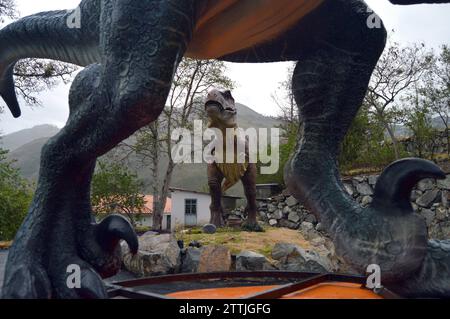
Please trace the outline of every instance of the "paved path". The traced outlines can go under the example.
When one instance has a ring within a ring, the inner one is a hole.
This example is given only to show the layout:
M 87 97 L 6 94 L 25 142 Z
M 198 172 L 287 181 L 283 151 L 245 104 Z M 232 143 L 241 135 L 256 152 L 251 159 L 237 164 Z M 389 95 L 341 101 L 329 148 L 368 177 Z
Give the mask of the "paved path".
M 1 291 L 3 284 L 4 270 L 6 262 L 7 256 L 7 251 L 5 250 L 0 250 L 0 294 L 1 296 Z

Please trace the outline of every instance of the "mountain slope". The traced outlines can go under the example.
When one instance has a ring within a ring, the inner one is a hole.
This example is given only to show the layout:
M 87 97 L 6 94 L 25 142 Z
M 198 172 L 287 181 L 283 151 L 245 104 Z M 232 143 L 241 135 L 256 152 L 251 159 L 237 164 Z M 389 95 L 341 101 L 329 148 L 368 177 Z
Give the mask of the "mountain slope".
M 6 136 L 9 145 L 17 146 L 14 150 L 9 153 L 9 158 L 17 160 L 14 165 L 20 169 L 23 176 L 29 179 L 36 180 L 38 176 L 40 156 L 42 147 L 47 141 L 49 137 L 42 137 L 38 135 L 46 134 L 50 137 L 59 131 L 56 127 L 46 126 L 53 129 L 38 131 L 31 132 L 36 138 L 29 141 L 26 137 L 30 136 L 30 130 L 24 130 Z M 175 168 L 172 180 L 171 186 L 200 191 L 205 191 L 207 187 L 206 164 L 180 164 Z M 237 103 L 238 115 L 238 122 L 239 126 L 246 129 L 250 127 L 261 128 L 269 128 L 277 126 L 282 123 L 279 120 L 259 114 L 246 106 L 242 104 Z M 150 191 L 151 181 L 151 172 L 149 168 L 144 166 L 135 156 L 128 157 L 130 169 L 137 172 L 139 177 L 144 181 L 147 191 Z M 238 184 L 227 192 L 228 194 L 243 196 L 242 186 Z M 160 172 L 164 171 L 165 166 L 167 159 L 162 154 Z M 119 158 L 124 157 L 120 154 L 125 154 L 125 150 L 115 150 L 115 156 L 119 152 Z M 134 140 L 132 136 L 127 142 L 132 144 Z M 110 158 L 112 154 L 108 154 L 104 157 Z M 198 110 L 203 112 L 203 106 Z
M 48 138 L 53 136 L 59 132 L 59 128 L 55 126 L 51 125 L 40 125 L 29 129 L 25 129 L 20 131 L 3 136 L 0 140 L 0 147 L 8 150 L 13 151 L 24 145 L 29 143 L 35 140 L 43 138 Z

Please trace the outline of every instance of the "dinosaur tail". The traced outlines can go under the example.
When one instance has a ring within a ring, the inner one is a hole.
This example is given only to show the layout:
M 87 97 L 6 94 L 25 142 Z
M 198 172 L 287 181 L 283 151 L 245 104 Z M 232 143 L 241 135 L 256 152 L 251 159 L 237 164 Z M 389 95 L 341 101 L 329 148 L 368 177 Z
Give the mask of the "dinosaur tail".
M 15 90 L 14 77 L 14 67 L 18 60 L 29 58 L 39 58 L 56 60 L 85 66 L 99 61 L 98 43 L 99 7 L 98 1 L 84 0 L 77 9 L 70 11 L 63 10 L 38 13 L 21 19 L 0 30 L 0 95 L 4 100 L 14 117 L 19 117 L 21 113 Z

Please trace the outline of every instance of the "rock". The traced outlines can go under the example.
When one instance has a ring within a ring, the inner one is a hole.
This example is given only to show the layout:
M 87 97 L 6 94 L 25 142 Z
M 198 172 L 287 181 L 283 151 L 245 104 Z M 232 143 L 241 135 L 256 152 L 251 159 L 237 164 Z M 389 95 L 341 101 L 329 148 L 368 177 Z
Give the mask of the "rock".
M 184 256 L 182 260 L 181 272 L 186 273 L 191 273 L 198 272 L 199 262 L 200 264 L 200 258 L 201 252 L 199 248 L 194 247 L 190 247 L 186 249 Z
M 316 226 L 315 230 L 316 228 L 316 231 L 322 232 L 320 231 L 325 231 L 325 228 L 322 223 L 319 222 Z
M 444 221 L 448 219 L 448 212 L 446 208 L 444 207 L 438 207 L 436 210 L 436 219 L 439 221 Z
M 312 223 L 313 224 L 317 223 L 317 221 L 316 217 L 312 214 L 307 214 L 304 220 L 306 222 Z
M 302 248 L 292 244 L 286 243 L 277 243 L 274 248 L 272 252 L 272 258 L 278 261 L 276 264 L 280 270 L 293 271 L 316 272 L 327 272 L 331 271 L 331 267 L 330 262 L 313 251 L 305 250 Z
M 295 223 L 286 219 L 281 219 L 279 222 L 279 226 L 291 229 L 297 229 L 298 227 L 298 223 Z
M 368 177 L 368 182 L 372 187 L 375 186 L 378 179 L 378 176 L 376 175 L 372 175 Z
M 368 205 L 372 202 L 373 198 L 370 196 L 364 196 L 361 201 L 361 203 L 363 206 L 367 206 Z
M 308 222 L 302 222 L 300 226 L 301 233 L 302 232 L 306 234 L 310 231 L 313 230 L 314 230 L 314 225 L 312 223 Z
M 418 205 L 422 207 L 427 208 L 431 207 L 434 202 L 436 202 L 437 198 L 440 193 L 438 189 L 433 189 L 435 190 L 430 190 L 425 192 L 423 195 L 418 198 L 416 202 L 417 204 Z
M 292 210 L 289 206 L 285 206 L 283 210 L 283 215 L 288 216 L 292 211 Z
M 219 272 L 221 271 L 225 272 L 230 270 L 232 262 L 231 254 L 228 248 L 222 245 L 212 245 L 208 246 L 205 246 L 200 249 L 200 259 L 198 268 L 198 272 Z
M 270 219 L 269 221 L 269 225 L 272 226 L 278 225 L 276 224 L 278 223 L 276 219 Z
M 435 212 L 431 210 L 427 209 L 423 209 L 421 213 L 421 215 L 425 218 L 427 226 L 429 227 L 432 224 L 435 217 Z
M 272 214 L 272 218 L 279 220 L 279 219 L 283 218 L 283 214 L 281 210 L 279 209 L 278 209 Z
M 411 193 L 410 201 L 411 200 L 413 202 L 415 202 L 423 193 L 421 191 L 417 190 L 413 190 Z
M 292 196 L 291 196 L 287 198 L 286 203 L 289 207 L 290 207 L 294 206 L 298 204 L 298 202 L 296 198 Z
M 125 268 L 131 272 L 139 276 L 151 276 L 171 274 L 179 271 L 181 261 L 180 254 L 181 251 L 176 240 L 169 234 L 159 235 L 152 235 L 146 236 L 141 236 L 139 239 L 139 250 L 136 255 L 132 255 L 129 251 L 124 254 L 123 261 Z
M 433 180 L 429 179 L 424 179 L 419 182 L 417 186 L 417 189 L 424 192 L 425 191 L 432 190 L 434 186 L 434 184 Z
M 355 194 L 355 190 L 353 186 L 354 185 L 352 185 L 348 183 L 344 183 L 344 188 L 349 195 L 352 196 Z
M 353 179 L 354 180 L 359 183 L 361 183 L 365 182 L 366 178 L 367 177 L 361 176 L 354 176 Z
M 237 255 L 236 260 L 236 271 L 260 271 L 270 269 L 270 263 L 264 255 L 255 252 L 249 251 L 243 251 Z
M 373 195 L 373 191 L 371 187 L 368 183 L 365 182 L 357 184 L 356 188 L 358 193 L 364 196 L 371 195 Z
M 202 232 L 206 234 L 212 234 L 216 233 L 217 229 L 217 227 L 215 225 L 211 224 L 207 224 L 202 227 Z
M 271 213 L 275 212 L 275 211 L 277 208 L 275 205 L 271 204 L 269 204 L 268 207 L 268 212 Z
M 288 216 L 288 220 L 295 223 L 299 222 L 300 218 L 298 214 L 295 212 L 291 212 Z
M 450 174 L 446 176 L 446 179 L 442 180 L 438 180 L 437 182 L 437 186 L 442 189 L 449 190 L 450 190 Z
M 322 237 L 317 237 L 315 238 L 311 241 L 311 244 L 314 246 L 320 246 L 325 244 L 326 240 Z

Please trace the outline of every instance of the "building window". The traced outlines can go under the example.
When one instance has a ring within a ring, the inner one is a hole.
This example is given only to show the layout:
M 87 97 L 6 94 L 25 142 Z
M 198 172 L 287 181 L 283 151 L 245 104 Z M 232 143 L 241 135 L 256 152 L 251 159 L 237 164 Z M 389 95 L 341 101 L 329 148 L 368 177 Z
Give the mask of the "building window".
M 185 199 L 185 214 L 188 215 L 197 215 L 197 199 Z

